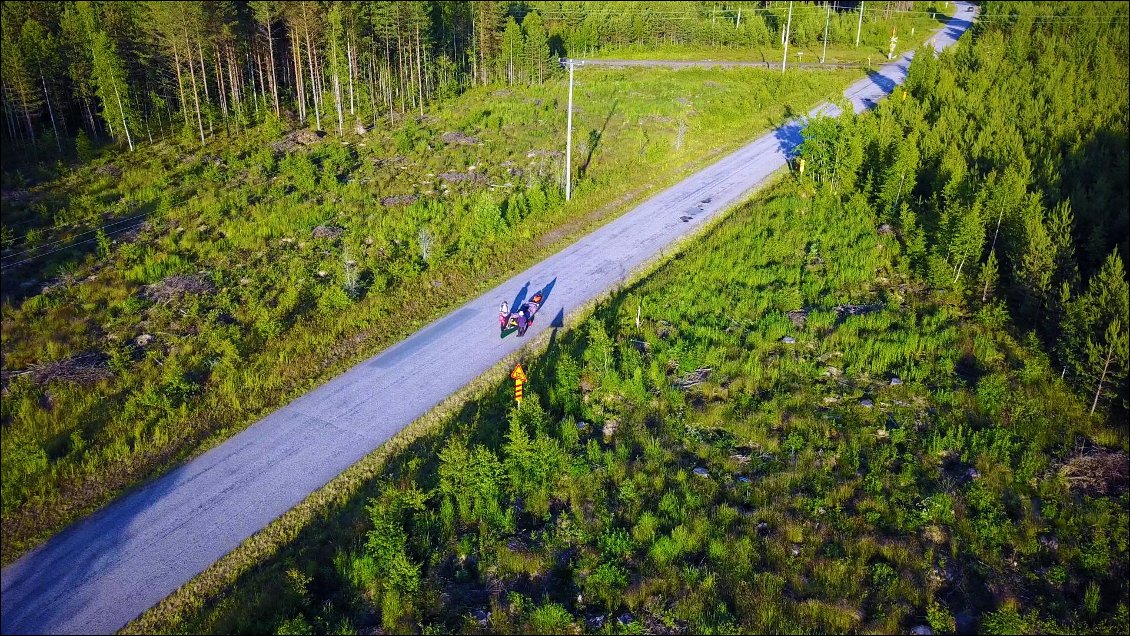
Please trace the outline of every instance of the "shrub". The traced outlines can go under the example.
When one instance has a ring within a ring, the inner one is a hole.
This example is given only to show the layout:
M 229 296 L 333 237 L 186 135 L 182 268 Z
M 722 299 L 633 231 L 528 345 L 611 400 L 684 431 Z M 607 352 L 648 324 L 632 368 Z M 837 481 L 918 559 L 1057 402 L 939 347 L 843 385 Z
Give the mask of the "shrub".
M 573 617 L 564 607 L 556 603 L 547 603 L 534 609 L 530 614 L 530 623 L 533 633 L 544 634 L 555 634 L 572 633 Z

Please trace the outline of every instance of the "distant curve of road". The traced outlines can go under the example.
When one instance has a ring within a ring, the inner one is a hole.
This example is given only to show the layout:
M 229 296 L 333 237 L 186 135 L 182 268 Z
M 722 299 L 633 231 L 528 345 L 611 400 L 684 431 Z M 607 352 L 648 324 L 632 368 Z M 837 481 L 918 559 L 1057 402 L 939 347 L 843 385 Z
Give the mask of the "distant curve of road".
M 600 58 L 583 60 L 585 66 L 614 67 L 665 67 L 677 69 L 694 67 L 709 68 L 734 68 L 741 67 L 760 68 L 772 70 L 781 68 L 781 63 L 769 61 L 734 60 L 643 60 Z M 868 67 L 866 63 L 859 62 L 827 63 L 809 62 L 805 63 L 791 62 L 786 65 L 786 69 L 795 69 L 799 68 L 807 70 L 861 68 Z
M 128 493 L 87 518 L 79 521 L 2 570 L 0 629 L 2 633 L 108 633 L 116 631 L 224 555 L 526 342 L 514 336 L 499 339 L 496 312 L 501 300 L 516 301 L 515 293 L 524 288 L 528 296 L 552 282 L 553 286 L 527 339 L 621 282 L 636 268 L 656 257 L 667 246 L 745 198 L 750 191 L 783 166 L 801 139 L 802 122 L 791 121 L 650 199 L 568 247 L 285 406 L 197 458 Z M 869 108 L 906 78 L 910 53 L 873 72 L 844 92 L 856 112 Z M 972 23 L 968 3 L 958 2 L 958 14 L 937 32 L 934 47 L 939 50 L 952 44 Z M 838 114 L 839 109 L 825 102 L 808 114 Z

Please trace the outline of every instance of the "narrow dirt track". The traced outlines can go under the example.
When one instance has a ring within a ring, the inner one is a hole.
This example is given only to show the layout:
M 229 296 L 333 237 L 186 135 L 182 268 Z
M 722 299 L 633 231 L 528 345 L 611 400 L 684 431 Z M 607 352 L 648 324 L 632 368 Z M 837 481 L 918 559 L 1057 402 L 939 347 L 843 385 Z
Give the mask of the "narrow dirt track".
M 561 322 L 566 314 L 624 281 L 632 271 L 658 256 L 664 248 L 747 197 L 748 193 L 785 164 L 788 155 L 800 141 L 801 122 L 794 121 L 755 140 L 711 166 L 656 195 L 609 224 L 266 417 L 200 457 L 127 494 L 86 519 L 79 521 L 2 571 L 2 633 L 108 633 L 118 630 L 443 400 L 520 347 L 524 341 L 512 336 L 500 340 L 497 329 L 497 308 L 502 299 L 512 303 L 520 289 L 528 296 L 552 282 L 553 286 L 528 337 Z M 844 91 L 857 112 L 868 109 L 906 78 L 909 53 Z M 971 24 L 967 3 L 959 3 L 957 16 L 937 32 L 936 49 L 951 45 Z M 840 112 L 825 103 L 808 114 Z

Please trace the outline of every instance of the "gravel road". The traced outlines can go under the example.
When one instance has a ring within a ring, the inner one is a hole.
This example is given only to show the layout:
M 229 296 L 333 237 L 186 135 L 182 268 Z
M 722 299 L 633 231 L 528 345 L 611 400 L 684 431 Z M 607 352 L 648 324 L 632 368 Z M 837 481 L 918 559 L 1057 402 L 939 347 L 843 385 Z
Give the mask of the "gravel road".
M 757 139 L 709 167 L 643 202 L 638 207 L 372 358 L 297 399 L 194 460 L 126 494 L 2 570 L 2 633 L 107 633 L 116 631 L 395 434 L 526 342 L 514 336 L 499 339 L 496 308 L 503 299 L 513 304 L 520 289 L 528 295 L 548 284 L 554 284 L 527 339 L 561 321 L 571 311 L 624 281 L 634 269 L 658 256 L 670 244 L 743 199 L 782 165 L 800 139 L 801 124 L 795 121 Z M 910 56 L 903 56 L 845 91 L 857 112 L 868 108 L 905 79 Z M 939 31 L 935 47 L 950 46 L 972 23 L 963 2 L 955 18 Z M 826 104 L 810 112 L 838 113 L 838 109 Z

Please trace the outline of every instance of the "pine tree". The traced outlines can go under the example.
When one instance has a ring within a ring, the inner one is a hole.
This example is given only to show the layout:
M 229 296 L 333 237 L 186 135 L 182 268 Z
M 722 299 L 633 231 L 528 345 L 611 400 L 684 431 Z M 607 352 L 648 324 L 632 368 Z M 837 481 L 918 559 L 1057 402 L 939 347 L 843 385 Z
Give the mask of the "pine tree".
M 507 439 L 504 449 L 504 466 L 508 475 L 511 491 L 514 496 L 525 496 L 529 491 L 527 481 L 533 466 L 534 455 L 532 443 L 519 415 L 519 409 L 515 409 L 511 414 Z
M 203 116 L 195 65 L 192 61 L 191 48 L 191 36 L 203 29 L 203 19 L 202 6 L 198 3 L 174 3 L 155 1 L 146 3 L 147 13 L 147 24 L 151 31 L 151 37 L 164 49 L 165 57 L 171 65 L 176 80 L 182 116 L 186 132 L 197 130 L 202 145 L 206 143 L 203 124 Z
M 1021 310 L 1031 325 L 1035 324 L 1043 311 L 1051 287 L 1055 264 L 1054 248 L 1045 227 L 1043 207 L 1039 202 L 1038 195 L 1032 195 L 1023 213 L 1024 233 L 1024 250 L 1017 272 L 1018 282 L 1022 291 Z
M 497 80 L 501 73 L 493 70 L 502 68 L 501 43 L 501 33 L 504 28 L 506 12 L 506 4 L 497 0 L 483 0 L 473 3 L 473 21 L 475 60 L 474 73 L 478 78 L 480 84 L 485 85 Z
M 273 99 L 276 116 L 280 116 L 280 109 L 274 45 L 273 24 L 280 16 L 281 10 L 278 0 L 254 0 L 248 3 L 268 45 L 268 83 Z
M 1101 341 L 1093 344 L 1088 350 L 1088 357 L 1094 367 L 1102 366 L 1096 386 L 1094 397 L 1090 409 L 1090 413 L 1094 414 L 1104 390 L 1108 384 L 1125 389 L 1127 361 L 1130 356 L 1128 352 L 1128 338 L 1125 324 L 1120 320 L 1116 319 L 1109 323 Z
M 888 167 L 883 174 L 878 201 L 878 209 L 882 219 L 892 221 L 899 208 L 901 201 L 915 188 L 919 159 L 919 154 L 917 146 L 918 138 L 918 132 L 910 132 L 905 138 L 895 143 L 891 151 L 892 155 Z
M 987 303 L 989 298 L 995 295 L 999 277 L 998 265 L 995 250 L 991 251 L 985 264 L 981 269 L 980 276 L 981 288 L 981 303 Z
M 57 121 L 56 108 L 52 101 L 54 81 L 49 84 L 47 77 L 54 78 L 61 74 L 59 66 L 61 52 L 56 38 L 50 34 L 36 19 L 29 19 L 23 24 L 19 47 L 24 51 L 29 73 L 37 87 L 36 93 L 43 98 L 42 102 L 46 107 L 52 133 L 58 153 L 62 156 L 62 143 L 60 139 L 60 126 L 61 122 Z
M 348 70 L 345 57 L 345 43 L 341 2 L 336 1 L 331 3 L 327 16 L 328 26 L 328 36 L 330 52 L 330 59 L 335 110 L 336 114 L 338 135 L 343 135 L 344 129 L 342 84 L 341 79 L 343 75 L 348 76 Z
M 1078 284 L 1079 274 L 1074 247 L 1073 236 L 1074 217 L 1072 213 L 1069 201 L 1062 201 L 1056 205 L 1049 211 L 1047 221 L 1047 228 L 1054 252 L 1055 270 L 1053 278 L 1058 283 L 1065 283 L 1074 286 Z
M 525 17 L 522 24 L 525 34 L 525 47 L 526 69 L 531 82 L 542 83 L 548 78 L 552 66 L 547 35 L 540 15 L 535 11 Z
M 922 273 L 925 264 L 924 260 L 926 255 L 925 235 L 918 223 L 916 214 L 908 204 L 904 202 L 900 206 L 900 212 L 898 224 L 900 229 L 907 257 L 910 262 L 912 269 Z
M 15 105 L 16 115 L 21 125 L 16 129 L 17 134 L 23 135 L 27 141 L 34 143 L 36 135 L 33 123 L 33 113 L 38 113 L 42 100 L 42 93 L 36 89 L 37 80 L 33 58 L 21 43 L 24 35 L 19 19 L 13 15 L 15 9 L 7 4 L 0 5 L 0 13 L 4 17 L 0 25 L 0 36 L 6 42 L 12 43 L 0 48 L 0 79 L 2 79 L 5 96 L 5 103 L 10 109 Z
M 507 22 L 502 41 L 502 51 L 505 58 L 507 83 L 511 85 L 524 81 L 528 75 L 525 71 L 525 62 L 524 43 L 521 29 L 512 16 Z
M 104 117 L 114 117 L 114 122 L 120 125 L 130 150 L 134 150 L 131 129 L 132 124 L 135 128 L 139 117 L 130 99 L 125 66 L 108 34 L 98 26 L 98 18 L 91 3 L 80 1 L 76 5 L 90 40 L 92 64 L 92 76 L 95 88 L 95 92 L 102 104 Z
M 1126 329 L 1130 322 L 1130 292 L 1123 263 L 1117 251 L 1109 254 L 1102 267 L 1088 282 L 1088 287 L 1085 293 L 1068 300 L 1056 350 L 1060 361 L 1082 389 L 1093 391 L 1092 412 L 1105 392 L 1113 388 L 1123 412 L 1127 407 L 1127 372 Z
M 94 99 L 90 53 L 87 36 L 77 9 L 72 5 L 65 8 L 60 18 L 61 46 L 63 56 L 65 60 L 65 75 L 73 91 L 72 101 L 77 102 L 77 106 L 81 113 L 82 120 L 88 128 L 89 135 L 93 140 L 99 137 L 98 127 L 91 106 Z
M 949 259 L 954 269 L 954 276 L 953 283 L 957 284 L 960 279 L 965 264 L 978 258 L 982 252 L 985 240 L 985 233 L 982 202 L 979 196 L 969 208 L 949 217 L 955 226 L 948 229 L 949 239 Z

